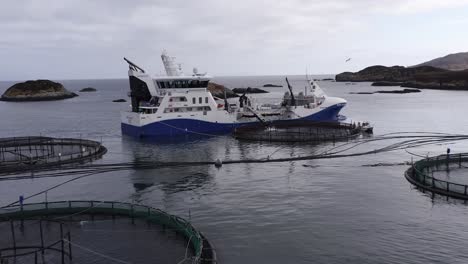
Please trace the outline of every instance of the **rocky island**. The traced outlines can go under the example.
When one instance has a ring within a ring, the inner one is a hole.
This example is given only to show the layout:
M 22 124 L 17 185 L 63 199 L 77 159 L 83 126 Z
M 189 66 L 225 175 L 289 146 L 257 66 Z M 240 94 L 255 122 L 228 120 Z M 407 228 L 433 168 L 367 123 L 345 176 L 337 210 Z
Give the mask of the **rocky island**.
M 269 87 L 284 87 L 282 85 L 270 84 L 265 84 L 262 86 L 266 88 Z
M 70 98 L 74 97 L 78 95 L 65 89 L 62 84 L 48 80 L 37 80 L 33 81 L 31 80 L 24 82 L 15 84 L 6 90 L 0 99 L 4 101 L 37 101 L 58 100 Z
M 374 82 L 372 86 L 398 86 L 411 88 L 428 89 L 457 90 L 468 90 L 468 70 L 460 71 L 454 71 L 428 66 L 407 67 L 399 66 L 388 67 L 382 66 L 372 66 L 357 72 L 346 72 L 336 75 L 336 81 L 343 82 Z
M 339 82 L 405 82 L 414 80 L 415 75 L 420 74 L 431 74 L 443 72 L 446 72 L 447 70 L 437 68 L 429 66 L 424 66 L 418 67 L 408 68 L 401 66 L 395 66 L 389 67 L 377 65 L 368 67 L 358 72 L 346 72 L 336 75 L 336 81 Z
M 91 87 L 87 87 L 82 89 L 78 92 L 95 92 L 98 90 L 96 89 Z
M 235 88 L 232 90 L 234 93 L 243 94 L 243 93 L 250 94 L 267 93 L 269 92 L 262 89 L 258 88 L 247 87 L 249 88 Z
M 219 98 L 224 99 L 226 93 L 226 97 L 229 98 L 240 97 L 231 90 L 222 85 L 216 83 L 210 82 L 208 85 L 208 91 L 210 91 L 213 96 Z
M 350 92 L 350 94 L 378 94 L 376 93 L 385 94 L 402 94 L 413 93 L 417 93 L 422 92 L 418 89 L 404 89 L 402 90 L 381 90 L 373 92 Z

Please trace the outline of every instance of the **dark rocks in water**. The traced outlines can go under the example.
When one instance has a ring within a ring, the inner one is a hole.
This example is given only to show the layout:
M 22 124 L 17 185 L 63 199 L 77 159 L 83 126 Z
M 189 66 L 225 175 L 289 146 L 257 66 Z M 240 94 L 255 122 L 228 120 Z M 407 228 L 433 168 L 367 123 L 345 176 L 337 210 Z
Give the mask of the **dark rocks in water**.
M 373 81 L 372 86 L 400 86 L 404 83 L 402 82 L 394 82 L 384 81 L 380 81 L 378 82 L 374 82 Z
M 0 100 L 7 101 L 37 101 L 58 100 L 70 98 L 74 97 L 78 95 L 65 89 L 62 84 L 48 80 L 34 80 L 36 81 L 29 80 L 29 81 L 18 83 L 12 86 L 5 91 Z
M 386 67 L 384 66 L 372 66 L 364 69 L 360 71 L 355 73 L 351 72 L 346 72 L 336 75 L 336 81 L 341 82 L 380 82 L 384 81 L 389 82 L 404 82 L 414 80 L 415 76 L 421 74 L 433 74 L 446 72 L 447 70 L 437 68 L 429 66 L 425 66 L 408 68 L 401 66 Z
M 418 89 L 405 89 L 401 90 L 391 90 L 387 91 L 383 90 L 372 92 L 350 92 L 350 94 L 373 94 L 377 93 L 388 94 L 400 94 L 415 93 L 422 92 Z
M 80 92 L 96 92 L 97 90 L 97 89 L 90 87 L 86 87 L 88 88 L 84 88 L 79 91 Z
M 116 99 L 111 102 L 128 102 L 124 99 Z
M 227 98 L 231 98 L 240 97 L 230 89 L 222 85 L 211 82 L 208 85 L 208 90 L 213 96 L 221 99 L 225 99 L 224 93 L 225 94 Z
M 284 87 L 281 85 L 270 84 L 267 84 L 263 85 L 263 87 Z
M 399 90 L 383 91 L 376 91 L 376 93 L 382 93 L 386 94 L 384 93 L 400 94 L 413 93 L 417 93 L 422 92 L 418 89 L 402 89 L 404 90 Z
M 314 81 L 335 81 L 335 79 L 331 78 L 326 78 L 322 79 L 314 79 Z
M 249 87 L 247 88 L 234 88 L 232 91 L 239 94 L 243 94 L 244 93 L 249 94 L 266 93 L 270 93 L 267 91 L 263 90 L 259 88 L 253 88 Z
M 413 81 L 409 82 L 406 82 L 401 85 L 401 87 L 415 88 L 422 89 L 429 89 L 448 90 L 467 90 L 468 92 L 468 81 L 462 81 L 440 82 L 424 82 Z

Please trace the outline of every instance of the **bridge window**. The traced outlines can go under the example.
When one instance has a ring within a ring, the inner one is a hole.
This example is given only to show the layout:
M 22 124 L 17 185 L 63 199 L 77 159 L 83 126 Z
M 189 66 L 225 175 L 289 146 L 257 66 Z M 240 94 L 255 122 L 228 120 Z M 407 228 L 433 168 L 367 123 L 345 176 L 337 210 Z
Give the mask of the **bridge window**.
M 200 83 L 200 87 L 205 88 L 208 86 L 208 82 L 210 81 L 201 81 Z
M 205 103 L 208 103 L 208 97 L 205 97 Z
M 202 97 L 199 97 L 199 104 L 202 104 L 203 100 L 202 102 Z
M 158 81 L 157 84 L 161 89 L 165 89 L 184 88 L 206 88 L 208 85 L 209 81 L 189 80 L 175 80 L 171 81 Z
M 190 80 L 190 84 L 189 87 L 192 88 L 196 88 L 200 86 L 200 85 L 198 80 L 192 80 L 191 82 Z
M 192 98 L 192 103 L 195 104 L 196 104 L 196 98 L 194 98 L 196 97 Z

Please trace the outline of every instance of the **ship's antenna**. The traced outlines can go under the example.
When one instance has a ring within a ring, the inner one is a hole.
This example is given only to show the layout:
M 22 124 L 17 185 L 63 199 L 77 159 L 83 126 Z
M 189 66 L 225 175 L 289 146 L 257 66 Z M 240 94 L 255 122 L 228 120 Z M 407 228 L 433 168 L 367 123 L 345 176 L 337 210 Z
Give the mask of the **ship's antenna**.
M 124 60 L 129 64 L 129 69 L 130 69 L 134 71 L 142 71 L 140 72 L 145 73 L 145 71 L 140 67 L 135 64 L 126 58 L 124 56 Z
M 286 76 L 286 80 L 288 87 L 288 88 L 291 94 L 291 104 L 292 106 L 296 106 L 296 104 L 292 88 L 289 82 L 287 77 Z

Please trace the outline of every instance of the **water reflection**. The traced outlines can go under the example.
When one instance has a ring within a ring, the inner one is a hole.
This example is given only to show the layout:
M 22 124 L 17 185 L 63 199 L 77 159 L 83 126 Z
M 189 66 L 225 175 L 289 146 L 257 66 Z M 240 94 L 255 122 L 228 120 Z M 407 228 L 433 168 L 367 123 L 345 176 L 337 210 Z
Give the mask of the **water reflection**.
M 138 164 L 150 162 L 160 162 L 165 161 L 169 162 L 198 161 L 214 160 L 218 158 L 218 153 L 226 154 L 227 146 L 221 147 L 219 146 L 226 141 L 220 140 L 215 143 L 202 138 L 193 139 L 171 143 L 152 140 L 136 141 L 124 139 L 122 142 L 123 151 L 132 154 L 130 162 L 134 165 L 134 169 L 128 174 L 135 191 L 132 199 L 140 200 L 142 195 L 148 192 L 152 192 L 156 187 L 163 192 L 163 196 L 186 191 L 192 191 L 201 188 L 211 182 L 213 178 L 212 171 L 214 167 L 208 165 L 198 166 L 187 166 L 163 167 L 156 169 L 143 169 L 139 168 Z

